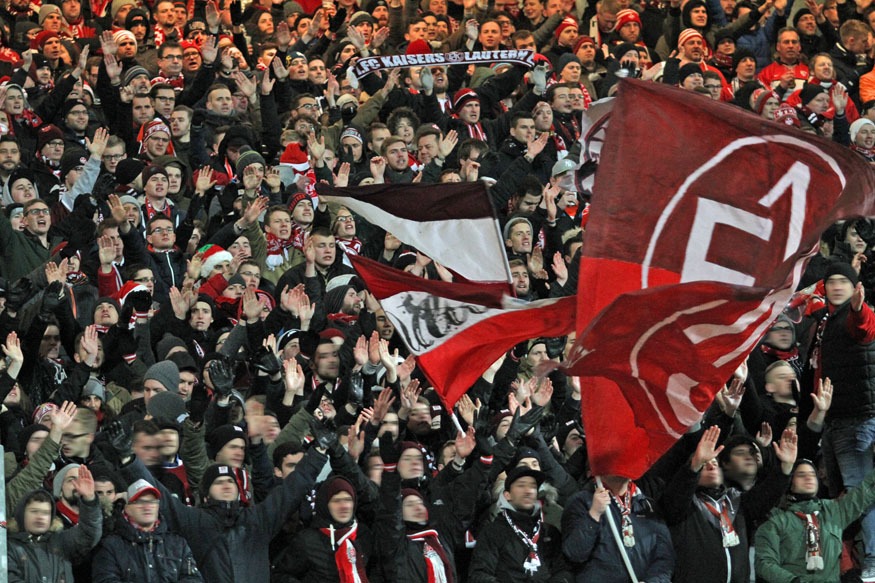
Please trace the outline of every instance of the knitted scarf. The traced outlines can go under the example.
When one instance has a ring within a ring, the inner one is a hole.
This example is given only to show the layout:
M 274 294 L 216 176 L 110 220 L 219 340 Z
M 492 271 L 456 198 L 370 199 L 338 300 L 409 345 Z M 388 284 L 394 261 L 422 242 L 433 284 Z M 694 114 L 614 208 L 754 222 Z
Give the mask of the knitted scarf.
M 355 543 L 357 532 L 357 522 L 353 521 L 352 526 L 341 528 L 336 528 L 332 525 L 327 528 L 319 528 L 320 532 L 330 538 L 331 547 L 335 554 L 335 561 L 340 583 L 367 583 L 368 579 L 365 570 L 365 561 L 360 549 Z
M 283 239 L 267 231 L 266 236 L 267 250 L 266 265 L 272 270 L 279 266 L 285 261 L 287 248 L 295 246 L 293 238 Z
M 850 148 L 865 158 L 869 162 L 875 162 L 875 148 L 865 148 L 858 146 L 855 144 L 851 144 Z
M 809 571 L 818 571 L 824 569 L 824 563 L 822 555 L 821 539 L 821 535 L 818 516 L 819 510 L 812 513 L 805 513 L 796 511 L 793 513 L 805 523 L 806 535 L 806 569 Z
M 630 482 L 626 492 L 622 497 L 618 497 L 612 492 L 609 493 L 616 503 L 621 513 L 621 530 L 625 547 L 635 547 L 634 528 L 631 519 L 631 514 L 632 500 L 636 492 L 637 488 L 634 482 Z
M 439 540 L 437 531 L 431 529 L 415 532 L 408 532 L 407 536 L 408 540 L 423 543 L 422 548 L 424 558 L 428 572 L 428 583 L 454 583 L 453 575 L 447 555 Z

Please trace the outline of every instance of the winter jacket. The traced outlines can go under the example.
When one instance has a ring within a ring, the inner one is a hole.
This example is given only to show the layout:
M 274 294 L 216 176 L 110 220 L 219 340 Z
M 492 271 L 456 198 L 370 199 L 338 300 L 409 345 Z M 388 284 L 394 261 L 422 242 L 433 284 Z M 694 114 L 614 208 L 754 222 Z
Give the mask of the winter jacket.
M 43 246 L 40 240 L 27 230 L 21 231 L 14 231 L 5 213 L 0 213 L 0 253 L 2 253 L 2 273 L 9 282 L 13 282 L 27 275 L 32 271 L 44 265 L 50 258 L 50 249 L 53 238 L 49 237 L 50 247 Z
M 780 472 L 780 466 L 776 465 L 766 479 L 760 481 L 747 493 L 734 488 L 723 487 L 712 489 L 697 488 L 700 472 L 694 472 L 685 464 L 668 485 L 662 499 L 662 507 L 671 532 L 677 559 L 675 572 L 672 580 L 676 583 L 691 582 L 744 583 L 750 580 L 749 531 L 755 521 L 762 520 L 779 500 L 789 484 L 789 478 Z M 713 508 L 726 509 L 731 518 L 734 531 L 738 537 L 738 544 L 731 547 L 724 547 L 719 519 L 705 506 L 706 501 Z
M 105 538 L 96 552 L 92 565 L 92 583 L 193 583 L 203 581 L 195 563 L 190 547 L 182 536 L 168 531 L 165 521 L 159 521 L 155 529 L 150 532 L 137 529 L 123 516 L 118 516 L 115 533 Z
M 250 581 L 269 582 L 269 569 L 268 548 L 270 540 L 280 531 L 287 516 L 298 507 L 313 487 L 317 476 L 326 461 L 326 456 L 311 448 L 293 473 L 286 478 L 281 486 L 274 489 L 263 502 L 244 508 L 237 502 L 228 503 L 209 501 L 202 507 L 192 509 L 176 498 L 148 472 L 139 460 L 123 468 L 123 474 L 131 482 L 144 478 L 161 491 L 161 514 L 166 520 L 169 529 L 182 535 L 188 542 L 204 579 L 212 583 Z
M 839 562 L 842 551 L 842 533 L 848 525 L 859 518 L 865 510 L 875 502 L 875 472 L 870 472 L 859 486 L 850 490 L 845 496 L 837 500 L 824 500 L 816 498 L 792 503 L 785 509 L 776 509 L 768 520 L 757 531 L 755 539 L 756 553 L 755 570 L 759 579 L 772 583 L 797 583 L 835 582 L 840 580 Z M 806 525 L 794 512 L 808 513 L 819 512 L 821 555 L 824 562 L 824 569 L 820 571 L 807 571 L 806 566 Z
M 589 514 L 594 491 L 592 485 L 570 499 L 563 515 L 562 527 L 563 537 L 563 550 L 566 558 L 579 565 L 575 573 L 577 582 L 598 581 L 602 583 L 624 583 L 630 579 L 611 532 L 606 515 L 602 515 L 600 522 L 595 522 Z M 665 523 L 655 514 L 653 502 L 639 491 L 632 499 L 632 511 L 631 515 L 636 546 L 625 548 L 637 577 L 649 583 L 670 583 L 674 567 L 674 554 L 669 531 Z M 621 523 L 621 514 L 616 502 L 612 502 L 609 508 L 618 529 Z
M 573 578 L 568 570 L 561 552 L 561 535 L 555 528 L 547 524 L 541 516 L 541 509 L 538 505 L 530 512 L 519 511 L 510 506 L 502 496 L 499 500 L 499 505 L 502 511 L 477 537 L 477 543 L 471 562 L 468 581 L 472 583 L 549 582 L 572 582 Z M 518 529 L 532 537 L 536 520 L 540 519 L 540 536 L 537 543 L 540 565 L 532 568 L 527 567 L 530 562 L 530 550 L 523 540 L 513 529 L 505 517 L 505 513 L 516 524 Z
M 865 303 L 860 312 L 852 312 L 849 300 L 836 308 L 829 306 L 815 313 L 812 318 L 824 328 L 818 330 L 820 355 L 818 372 L 820 378 L 830 378 L 835 388 L 832 404 L 828 413 L 828 419 L 875 416 L 875 341 L 870 340 L 870 329 L 875 326 L 875 315 Z
M 35 537 L 26 532 L 11 534 L 8 541 L 8 583 L 73 583 L 71 558 L 85 554 L 97 545 L 100 539 L 102 523 L 102 514 L 96 497 L 91 501 L 81 501 L 79 523 L 74 527 L 58 532 L 49 532 Z M 24 507 L 36 491 L 20 502 L 16 513 L 19 525 L 23 524 Z M 52 505 L 52 515 L 56 511 Z

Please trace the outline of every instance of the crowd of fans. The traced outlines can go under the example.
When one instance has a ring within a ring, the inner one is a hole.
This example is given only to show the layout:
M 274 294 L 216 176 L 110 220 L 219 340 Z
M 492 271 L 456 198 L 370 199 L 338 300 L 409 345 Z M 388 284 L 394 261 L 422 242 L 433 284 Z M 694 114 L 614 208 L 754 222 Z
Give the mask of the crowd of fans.
M 875 225 L 863 219 L 833 226 L 804 276 L 808 303 L 778 319 L 698 424 L 640 479 L 590 475 L 580 411 L 581 382 L 558 371 L 539 379 L 538 364 L 563 358 L 575 338 L 535 338 L 514 347 L 484 372 L 452 411 L 446 411 L 378 302 L 355 275 L 348 256 L 359 254 L 420 277 L 452 282 L 453 272 L 347 208 L 321 200 L 315 187 L 484 181 L 500 217 L 515 295 L 526 301 L 574 294 L 590 197 L 575 180 L 584 112 L 628 77 L 666 83 L 841 143 L 875 163 L 875 6 L 868 0 L 788 5 L 787 0 L 584 1 L 556 0 L 348 0 L 251 2 L 58 0 L 58 4 L 8 0 L 0 10 L 0 338 L 2 345 L 0 435 L 5 451 L 9 581 L 409 582 L 576 581 L 639 581 L 875 581 L 875 315 L 866 300 L 875 292 Z M 351 67 L 361 57 L 532 48 L 537 66 L 503 63 L 382 69 L 357 78 Z M 397 191 L 416 207 L 416 185 Z M 464 254 L 466 241 L 446 241 Z

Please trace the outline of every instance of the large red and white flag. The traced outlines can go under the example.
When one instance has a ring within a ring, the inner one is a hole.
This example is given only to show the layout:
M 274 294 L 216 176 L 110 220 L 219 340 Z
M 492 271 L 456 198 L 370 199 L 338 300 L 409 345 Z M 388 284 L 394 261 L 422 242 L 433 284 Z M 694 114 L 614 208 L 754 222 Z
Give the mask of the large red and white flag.
M 350 256 L 353 265 L 371 293 L 376 297 L 417 361 L 418 365 L 449 410 L 485 370 L 510 348 L 519 342 L 542 336 L 550 337 L 563 336 L 573 330 L 576 299 L 571 297 L 526 303 L 507 295 L 507 285 L 503 283 L 452 283 L 422 279 L 359 256 Z
M 582 377 L 582 410 L 592 471 L 637 478 L 700 417 L 718 391 L 793 296 L 807 260 L 817 249 L 820 233 L 839 218 L 875 214 L 875 174 L 860 156 L 838 145 L 774 123 L 689 92 L 654 83 L 623 81 L 613 108 L 601 155 L 579 276 L 576 344 L 564 370 Z
M 423 253 L 469 281 L 512 281 L 506 256 L 505 247 L 498 221 L 485 185 L 481 182 L 468 183 L 372 185 L 353 188 L 335 188 L 323 184 L 316 187 L 323 201 L 342 204 L 371 223 L 387 230 L 404 243 L 414 246 Z

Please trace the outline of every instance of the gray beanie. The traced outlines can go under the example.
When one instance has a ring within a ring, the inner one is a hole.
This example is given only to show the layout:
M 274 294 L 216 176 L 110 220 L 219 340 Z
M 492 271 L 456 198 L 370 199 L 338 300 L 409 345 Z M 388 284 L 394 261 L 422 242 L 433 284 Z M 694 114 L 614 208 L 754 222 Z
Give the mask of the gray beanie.
M 504 239 L 506 240 L 510 238 L 510 233 L 513 226 L 521 222 L 525 222 L 529 227 L 530 231 L 534 232 L 532 226 L 531 222 L 526 218 L 521 216 L 517 216 L 510 219 L 506 224 L 503 231 Z
M 179 370 L 176 364 L 171 361 L 161 361 L 149 367 L 146 372 L 143 380 L 155 380 L 165 387 L 169 392 L 178 393 L 179 379 Z
M 81 464 L 69 464 L 62 467 L 54 476 L 52 484 L 54 498 L 59 499 L 61 498 L 62 485 L 67 475 L 71 471 L 77 471 Z
M 186 413 L 186 406 L 182 399 L 176 393 L 168 392 L 164 392 L 154 395 L 147 406 L 147 411 L 157 422 L 165 422 L 180 423 L 179 418 Z
M 83 389 L 82 394 L 83 397 L 87 397 L 93 395 L 98 397 L 102 402 L 106 403 L 106 391 L 104 385 L 98 380 L 94 378 L 90 378 L 86 383 Z
M 143 67 L 139 65 L 135 65 L 126 71 L 123 78 L 123 85 L 127 86 L 137 77 L 141 75 L 145 75 L 149 79 L 151 79 L 151 76 L 147 70 Z
M 167 359 L 168 354 L 173 348 L 180 347 L 188 351 L 185 342 L 180 338 L 169 333 L 165 333 L 164 337 L 156 344 L 156 355 L 159 361 L 162 361 Z

